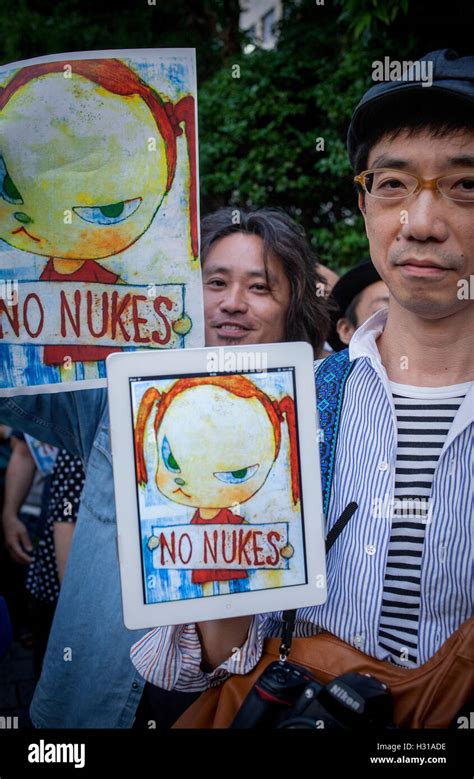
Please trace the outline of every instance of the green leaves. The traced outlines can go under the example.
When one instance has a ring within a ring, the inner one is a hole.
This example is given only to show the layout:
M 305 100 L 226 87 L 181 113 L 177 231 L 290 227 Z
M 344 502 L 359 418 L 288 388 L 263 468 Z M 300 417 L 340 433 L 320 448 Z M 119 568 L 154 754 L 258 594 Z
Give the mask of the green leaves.
M 345 146 L 345 137 L 351 113 L 361 94 L 361 58 L 358 53 L 328 59 L 324 37 L 330 33 L 310 25 L 299 7 L 296 20 L 287 20 L 279 47 L 270 51 L 255 51 L 231 61 L 240 66 L 240 78 L 231 78 L 231 63 L 202 85 L 199 92 L 200 134 L 201 205 L 203 214 L 219 205 L 229 204 L 244 207 L 278 206 L 286 210 L 304 225 L 323 262 L 335 268 L 350 267 L 366 249 L 366 240 L 354 241 L 354 232 L 361 229 L 360 220 L 352 224 L 347 221 L 347 214 L 356 218 L 356 197 Z M 301 52 L 297 57 L 294 52 L 295 28 L 300 27 Z M 329 239 L 336 226 L 337 234 L 333 242 Z M 365 54 L 367 73 L 370 58 Z
M 245 37 L 238 28 L 239 0 L 159 0 L 155 3 L 114 0 L 113 7 L 105 0 L 2 0 L 0 7 L 0 58 L 5 62 L 61 51 L 159 47 L 196 47 L 198 64 L 201 198 L 202 214 L 226 204 L 244 207 L 279 206 L 303 224 L 325 264 L 341 271 L 350 267 L 367 255 L 367 244 L 345 146 L 347 130 L 353 110 L 371 84 L 372 63 L 387 56 L 408 60 L 441 46 L 461 47 L 462 37 L 471 44 L 469 20 L 456 0 L 442 12 L 436 10 L 437 28 L 431 18 L 432 0 L 328 0 L 321 6 L 313 0 L 285 0 L 278 48 L 268 51 L 257 49 L 247 56 L 241 53 Z
M 408 0 L 337 0 L 337 4 L 343 8 L 340 14 L 339 19 L 343 24 L 347 24 L 349 29 L 357 40 L 365 33 L 373 33 L 377 26 L 377 22 L 381 22 L 387 26 L 393 23 L 402 14 L 407 14 L 409 4 Z
M 213 77 L 201 84 L 199 92 L 200 132 L 201 209 L 203 213 L 227 204 L 243 207 L 277 206 L 283 208 L 303 224 L 323 263 L 342 272 L 367 256 L 368 247 L 346 150 L 346 134 L 353 111 L 366 89 L 371 86 L 371 63 L 393 49 L 400 56 L 400 42 L 390 43 L 387 25 L 406 11 L 404 0 L 349 0 L 317 6 L 312 0 L 288 1 L 277 49 L 268 51 L 258 50 L 229 60 Z M 237 63 L 240 68 L 240 78 L 232 78 L 232 67 Z M 361 35 L 369 36 L 371 43 L 353 43 Z

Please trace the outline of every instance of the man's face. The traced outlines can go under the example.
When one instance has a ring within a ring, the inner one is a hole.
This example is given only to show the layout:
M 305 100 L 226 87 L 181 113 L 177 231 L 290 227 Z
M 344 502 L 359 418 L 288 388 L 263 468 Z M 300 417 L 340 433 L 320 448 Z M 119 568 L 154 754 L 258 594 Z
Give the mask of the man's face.
M 290 285 L 280 260 L 272 256 L 268 257 L 267 265 L 269 285 L 266 278 L 263 254 L 263 240 L 258 236 L 235 232 L 215 242 L 208 253 L 203 268 L 206 346 L 217 346 L 279 342 L 285 340 L 286 317 L 290 299 Z
M 458 299 L 459 280 L 468 279 L 474 272 L 474 213 L 471 203 L 449 201 L 436 190 L 423 189 L 407 198 L 390 202 L 374 199 L 365 193 L 365 200 L 359 195 L 359 204 L 364 216 L 372 260 L 379 273 L 400 306 L 425 318 L 438 319 L 451 315 L 469 304 L 469 300 Z M 370 151 L 367 168 L 392 168 L 406 171 L 427 179 L 470 170 L 470 178 L 474 177 L 474 132 L 460 131 L 444 137 L 434 137 L 428 130 L 410 136 L 404 131 L 393 140 L 383 137 Z
M 328 298 L 333 288 L 339 279 L 339 275 L 332 270 L 326 266 L 322 265 L 321 263 L 317 263 L 316 269 L 319 275 L 322 277 L 324 285 L 324 296 Z
M 348 345 L 357 328 L 358 328 L 377 311 L 388 306 L 389 298 L 389 293 L 387 285 L 382 281 L 377 281 L 367 286 L 360 294 L 360 298 L 355 309 L 356 323 L 355 327 L 347 317 L 342 317 L 337 321 L 336 328 L 339 338 L 343 344 Z

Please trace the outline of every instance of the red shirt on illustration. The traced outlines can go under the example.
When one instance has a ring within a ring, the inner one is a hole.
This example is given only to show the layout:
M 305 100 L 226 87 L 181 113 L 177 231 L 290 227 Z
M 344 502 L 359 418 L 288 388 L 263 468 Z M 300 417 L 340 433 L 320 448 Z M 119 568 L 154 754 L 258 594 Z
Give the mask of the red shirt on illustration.
M 244 570 L 214 569 L 200 569 L 192 571 L 192 584 L 201 584 L 213 581 L 225 581 L 233 579 L 237 579 L 248 578 L 248 573 Z M 190 524 L 243 524 L 244 518 L 234 514 L 228 508 L 224 508 L 219 511 L 217 515 L 211 519 L 207 520 L 201 517 L 199 508 L 192 517 Z
M 70 358 L 72 362 L 93 361 L 105 360 L 108 355 L 122 350 L 118 347 L 92 346 L 47 345 L 44 347 L 43 362 L 47 365 L 62 365 L 66 357 Z M 40 277 L 41 281 L 77 281 L 96 282 L 110 284 L 116 284 L 119 279 L 118 275 L 104 268 L 93 260 L 85 260 L 83 265 L 72 273 L 68 274 L 59 273 L 54 269 L 53 258 L 50 258 Z

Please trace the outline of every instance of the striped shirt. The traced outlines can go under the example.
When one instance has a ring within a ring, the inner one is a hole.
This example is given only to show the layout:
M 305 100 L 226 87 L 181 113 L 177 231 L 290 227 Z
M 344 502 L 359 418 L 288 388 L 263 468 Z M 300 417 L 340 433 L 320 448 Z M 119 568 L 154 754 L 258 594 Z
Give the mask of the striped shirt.
M 387 649 L 393 662 L 408 668 L 416 666 L 421 572 L 421 563 L 426 526 L 431 520 L 429 509 L 433 477 L 448 431 L 469 388 L 469 383 L 437 388 L 407 386 L 390 381 L 397 421 L 397 443 L 394 498 L 390 513 L 391 519 L 391 532 L 387 558 L 379 632 L 379 643 L 382 648 Z
M 379 627 L 391 530 L 390 510 L 383 509 L 394 500 L 396 476 L 397 423 L 391 387 L 375 341 L 385 326 L 387 311 L 382 309 L 371 317 L 354 335 L 349 345 L 349 356 L 355 363 L 346 383 L 326 526 L 328 533 L 349 502 L 356 501 L 359 508 L 332 547 L 327 559 L 328 600 L 320 606 L 298 609 L 294 636 L 310 636 L 322 628 L 379 660 L 390 660 L 390 652 L 380 644 Z M 458 627 L 471 616 L 473 609 L 472 569 L 472 439 L 474 424 L 474 389 L 472 382 L 446 436 L 433 477 L 431 492 L 432 521 L 426 526 L 420 570 L 420 601 L 418 619 L 417 664 L 424 664 Z M 163 688 L 193 691 L 217 685 L 231 674 L 244 674 L 253 669 L 260 658 L 265 638 L 281 636 L 282 611 L 253 616 L 247 639 L 241 647 L 209 674 L 201 670 L 201 648 L 195 624 L 155 628 L 131 647 L 131 658 L 138 671 L 148 681 Z

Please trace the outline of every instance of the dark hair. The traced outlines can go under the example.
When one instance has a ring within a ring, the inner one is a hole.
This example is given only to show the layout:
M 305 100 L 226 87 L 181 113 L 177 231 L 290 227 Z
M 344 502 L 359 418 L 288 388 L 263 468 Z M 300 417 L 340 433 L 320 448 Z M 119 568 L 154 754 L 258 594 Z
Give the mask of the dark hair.
M 460 130 L 474 130 L 474 119 L 472 106 L 449 94 L 441 95 L 439 91 L 425 94 L 425 90 L 421 89 L 414 93 L 396 96 L 384 105 L 376 103 L 366 110 L 364 117 L 364 139 L 355 147 L 353 168 L 356 175 L 366 169 L 370 150 L 385 134 L 392 140 L 398 136 L 400 132 L 407 131 L 411 135 L 428 129 L 435 137 L 442 137 Z
M 361 290 L 353 299 L 343 314 L 343 318 L 347 319 L 354 328 L 358 328 L 356 309 L 358 305 L 361 300 L 362 294 L 364 290 Z
M 234 233 L 241 233 L 259 236 L 263 242 L 263 254 L 266 274 L 268 257 L 272 255 L 281 261 L 291 289 L 290 303 L 287 311 L 285 336 L 288 341 L 305 341 L 311 344 L 316 357 L 328 335 L 330 327 L 329 310 L 325 299 L 317 294 L 317 283 L 322 284 L 323 280 L 316 270 L 317 258 L 306 238 L 304 229 L 293 220 L 282 210 L 274 208 L 263 208 L 248 212 L 232 207 L 225 207 L 203 218 L 201 225 L 201 262 L 204 263 L 211 246 L 217 241 Z

